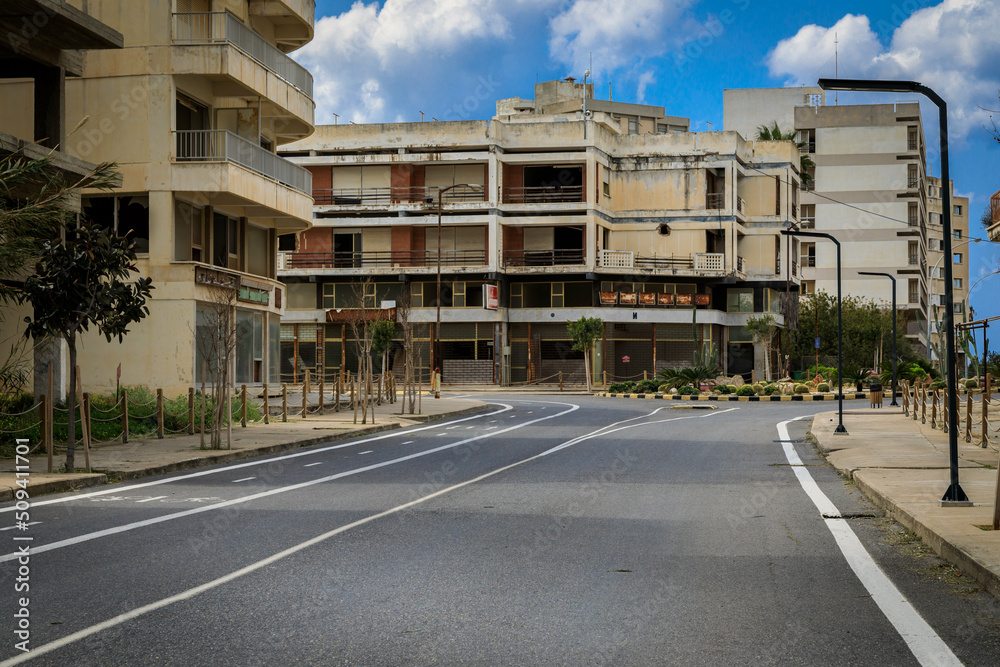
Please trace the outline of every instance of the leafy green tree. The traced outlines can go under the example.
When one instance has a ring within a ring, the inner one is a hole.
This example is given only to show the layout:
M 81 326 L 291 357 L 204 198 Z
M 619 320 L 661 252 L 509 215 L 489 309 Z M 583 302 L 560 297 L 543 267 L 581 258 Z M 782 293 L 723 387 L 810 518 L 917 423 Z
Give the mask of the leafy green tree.
M 772 343 L 777 330 L 775 320 L 773 316 L 769 314 L 763 314 L 761 317 L 753 316 L 748 317 L 745 328 L 753 337 L 756 342 L 763 344 L 764 352 L 764 365 L 765 381 L 771 381 L 771 359 Z
M 43 243 L 33 275 L 28 277 L 17 295 L 18 303 L 30 302 L 34 308 L 34 318 L 28 317 L 25 335 L 37 339 L 48 336 L 58 336 L 66 341 L 69 353 L 70 383 L 68 402 L 68 431 L 66 472 L 74 471 L 77 345 L 78 336 L 93 326 L 110 341 L 117 336 L 120 343 L 131 325 L 149 314 L 146 302 L 153 288 L 151 278 L 141 278 L 129 283 L 130 274 L 138 271 L 134 264 L 136 257 L 131 240 L 111 234 L 107 231 L 89 223 L 82 223 L 67 230 L 64 239 L 49 240 Z
M 590 351 L 597 339 L 603 335 L 603 321 L 599 318 L 581 317 L 578 321 L 567 321 L 568 332 L 573 342 L 572 349 L 584 352 L 584 360 L 587 391 L 591 391 L 590 358 Z
M 387 363 L 386 354 L 391 347 L 393 339 L 396 334 L 397 326 L 396 322 L 388 320 L 378 320 L 371 324 L 371 348 L 373 353 L 381 358 L 381 362 L 382 370 L 380 378 L 380 386 L 379 401 L 381 401 L 381 397 L 384 392 L 384 387 Z
M 806 143 L 798 140 L 796 131 L 791 131 L 787 133 L 782 133 L 777 121 L 772 121 L 772 126 L 762 125 L 758 126 L 756 139 L 763 141 L 771 141 L 786 140 L 793 141 L 800 150 L 800 177 L 803 184 L 808 184 L 812 182 L 812 169 L 816 166 L 815 163 L 804 149 Z
M 15 302 L 24 280 L 30 272 L 30 268 L 41 252 L 44 242 L 58 237 L 65 225 L 75 217 L 72 210 L 74 192 L 84 186 L 104 189 L 116 183 L 118 176 L 113 165 L 104 163 L 88 174 L 68 180 L 63 171 L 53 167 L 53 157 L 28 158 L 22 152 L 0 157 L 0 322 L 4 317 L 3 306 Z M 7 391 L 17 390 L 28 384 L 31 372 L 30 347 L 20 338 L 18 342 L 3 341 L 4 347 L 10 347 L 0 355 L 0 389 Z

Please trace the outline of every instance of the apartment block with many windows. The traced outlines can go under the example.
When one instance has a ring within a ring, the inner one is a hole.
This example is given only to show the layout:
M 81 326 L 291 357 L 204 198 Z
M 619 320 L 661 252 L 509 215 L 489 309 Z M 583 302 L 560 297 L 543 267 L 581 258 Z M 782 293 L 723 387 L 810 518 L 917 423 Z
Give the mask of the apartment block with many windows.
M 928 260 L 932 235 L 928 222 L 929 211 L 925 141 L 918 103 L 830 106 L 823 90 L 813 87 L 771 89 L 738 89 L 725 91 L 725 128 L 756 137 L 756 128 L 777 121 L 782 132 L 794 131 L 802 152 L 814 162 L 801 199 L 803 227 L 831 234 L 842 243 L 842 293 L 887 302 L 891 301 L 890 282 L 859 275 L 860 270 L 889 272 L 896 276 L 897 303 L 908 311 L 907 336 L 920 349 L 925 349 L 928 311 Z M 802 293 L 822 290 L 835 295 L 837 287 L 836 246 L 830 241 L 819 239 L 801 244 Z
M 343 321 L 362 299 L 371 308 L 409 303 L 416 341 L 411 353 L 424 373 L 440 367 L 445 382 L 505 383 L 550 380 L 583 381 L 583 353 L 572 349 L 566 323 L 584 316 L 602 318 L 605 331 L 592 359 L 595 378 L 624 379 L 667 366 L 690 364 L 697 340 L 715 342 L 727 373 L 761 372 L 767 358 L 744 329 L 748 316 L 767 312 L 783 322 L 785 294 L 798 291 L 798 242 L 779 235 L 779 230 L 798 219 L 798 153 L 792 142 L 749 142 L 735 132 L 689 133 L 686 119 L 667 116 L 662 108 L 592 100 L 592 88 L 570 81 L 538 83 L 535 100 L 500 100 L 492 120 L 319 126 L 313 136 L 285 147 L 281 153 L 313 174 L 314 224 L 280 258 L 279 276 L 288 286 L 283 328 L 282 378 L 293 382 L 306 367 L 327 376 L 357 368 L 350 328 Z M 394 366 L 406 352 L 398 343 L 390 361 Z
M 944 348 L 943 329 L 946 281 L 945 277 L 944 236 L 942 220 L 942 206 L 941 179 L 929 175 L 926 180 L 928 208 L 928 272 L 930 283 L 929 320 L 930 360 L 937 360 Z M 969 198 L 955 196 L 952 182 L 950 197 L 952 209 L 950 222 L 952 238 L 952 293 L 955 323 L 969 321 L 972 314 L 969 299 L 970 284 L 969 261 L 972 244 L 976 242 L 971 237 L 969 227 Z M 964 367 L 964 351 L 957 350 L 959 364 Z M 929 326 L 927 321 L 922 326 Z
M 277 235 L 307 229 L 312 215 L 311 173 L 274 153 L 276 146 L 308 136 L 313 130 L 312 77 L 287 54 L 313 37 L 313 0 L 151 0 L 143 2 L 75 0 L 68 4 L 88 7 L 89 14 L 123 36 L 124 48 L 83 52 L 80 76 L 66 82 L 66 125 L 81 125 L 65 142 L 66 153 L 91 162 L 112 161 L 119 165 L 123 184 L 112 192 L 83 191 L 82 215 L 135 240 L 141 275 L 152 277 L 154 288 L 149 316 L 134 327 L 121 345 L 90 333 L 80 343 L 80 363 L 84 383 L 93 391 L 115 386 L 115 368 L 121 363 L 121 382 L 160 387 L 173 396 L 200 382 L 208 350 L 209 324 L 221 288 L 236 295 L 235 382 L 252 384 L 278 379 L 280 320 L 284 306 L 284 288 L 277 279 Z M 31 109 L 30 86 L 8 87 L 8 100 L 20 98 Z

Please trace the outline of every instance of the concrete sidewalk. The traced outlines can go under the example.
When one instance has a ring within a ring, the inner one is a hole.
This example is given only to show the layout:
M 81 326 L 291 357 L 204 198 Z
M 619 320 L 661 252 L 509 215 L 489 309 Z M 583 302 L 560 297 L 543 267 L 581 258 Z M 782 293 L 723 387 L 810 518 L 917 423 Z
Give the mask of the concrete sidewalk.
M 272 417 L 270 424 L 250 424 L 244 429 L 237 420 L 232 429 L 232 448 L 228 450 L 202 450 L 200 434 L 167 436 L 163 440 L 153 436 L 132 437 L 129 442 L 99 445 L 90 451 L 92 474 L 59 472 L 65 465 L 65 454 L 56 454 L 52 474 L 47 473 L 47 456 L 36 451 L 30 458 L 29 493 L 31 497 L 69 491 L 78 488 L 222 463 L 325 442 L 407 427 L 486 409 L 487 404 L 479 400 L 443 397 L 439 399 L 423 396 L 420 414 L 400 416 L 401 402 L 375 407 L 375 424 L 362 425 L 353 423 L 355 414 L 347 407 L 337 414 L 331 410 L 324 415 L 311 414 L 305 419 L 289 416 L 288 423 Z M 12 500 L 16 487 L 15 460 L 0 460 L 0 501 Z M 84 467 L 83 444 L 78 442 L 75 463 L 78 470 Z
M 865 409 L 845 411 L 844 420 L 848 435 L 834 435 L 837 419 L 837 412 L 820 413 L 814 417 L 811 431 L 830 463 L 852 479 L 857 487 L 890 517 L 922 538 L 938 555 L 956 565 L 1000 599 L 1000 531 L 992 531 L 992 525 L 997 479 L 998 451 L 996 446 L 985 448 L 965 443 L 963 435 L 959 435 L 960 484 L 975 506 L 967 508 L 942 508 L 938 502 L 949 486 L 948 434 L 905 416 L 899 408 Z

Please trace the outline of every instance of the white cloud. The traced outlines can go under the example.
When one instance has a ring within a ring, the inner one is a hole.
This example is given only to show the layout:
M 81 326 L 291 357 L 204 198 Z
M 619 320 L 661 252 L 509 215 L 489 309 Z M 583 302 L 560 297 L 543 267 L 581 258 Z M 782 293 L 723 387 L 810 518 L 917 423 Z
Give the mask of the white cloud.
M 803 26 L 793 37 L 781 41 L 768 56 L 767 63 L 772 75 L 786 78 L 790 85 L 815 84 L 817 78 L 834 76 L 834 34 L 839 40 L 840 77 L 914 80 L 929 86 L 949 103 L 949 133 L 959 140 L 988 121 L 988 115 L 978 107 L 995 108 L 1000 80 L 1000 41 L 996 37 L 995 26 L 1000 24 L 1000 4 L 992 0 L 945 0 L 938 5 L 916 11 L 895 29 L 889 47 L 882 46 L 872 28 L 867 17 L 848 14 L 829 29 L 814 25 Z M 937 124 L 925 122 L 925 128 Z
M 523 0 L 505 3 L 501 0 L 388 0 L 380 6 L 378 2 L 366 3 L 359 0 L 347 11 L 339 15 L 320 18 L 316 23 L 314 40 L 292 55 L 312 72 L 316 84 L 314 94 L 317 105 L 317 124 L 333 122 L 332 113 L 340 114 L 341 121 L 370 122 L 388 121 L 389 108 L 398 108 L 391 98 L 393 91 L 422 80 L 425 84 L 448 75 L 439 64 L 443 59 L 461 57 L 463 51 L 483 44 L 509 39 L 511 35 L 510 21 L 504 16 L 523 5 Z
M 569 66 L 574 74 L 580 76 L 589 66 L 590 58 L 593 53 L 594 76 L 628 66 L 648 57 L 661 55 L 669 48 L 682 44 L 686 39 L 682 36 L 692 34 L 693 20 L 685 17 L 685 11 L 696 0 L 575 0 L 570 6 L 550 20 L 551 37 L 549 44 L 550 55 L 555 60 Z

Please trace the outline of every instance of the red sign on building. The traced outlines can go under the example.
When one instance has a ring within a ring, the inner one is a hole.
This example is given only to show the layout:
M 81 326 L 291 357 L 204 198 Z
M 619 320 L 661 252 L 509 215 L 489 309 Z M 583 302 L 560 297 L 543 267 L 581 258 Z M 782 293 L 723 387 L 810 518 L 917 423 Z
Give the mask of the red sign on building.
M 484 308 L 492 310 L 499 310 L 499 291 L 497 285 L 484 284 Z

